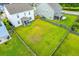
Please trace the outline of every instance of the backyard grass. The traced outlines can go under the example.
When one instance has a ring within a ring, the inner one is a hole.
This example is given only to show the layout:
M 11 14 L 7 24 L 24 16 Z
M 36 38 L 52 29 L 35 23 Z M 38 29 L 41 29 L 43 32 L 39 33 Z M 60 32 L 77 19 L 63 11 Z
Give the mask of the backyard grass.
M 79 36 L 73 34 L 69 34 L 68 36 L 63 43 L 59 49 L 55 54 L 55 55 L 62 56 L 79 56 Z
M 69 28 L 74 24 L 75 20 L 77 20 L 77 16 L 73 15 L 64 14 L 66 15 L 63 15 L 67 18 L 63 20 L 52 20 L 52 22 L 57 22 L 55 23 L 61 24 Z
M 12 39 L 5 43 L 0 45 L 0 56 L 22 56 L 27 55 L 25 56 L 32 55 L 27 49 L 26 47 L 25 49 L 25 47 L 19 40 L 14 33 L 12 36 Z
M 68 32 L 64 29 L 56 26 L 44 21 L 38 19 L 36 20 L 29 25 L 24 27 L 25 26 L 22 26 L 15 28 L 15 30 L 23 39 L 33 50 L 33 51 L 37 53 L 37 55 L 42 55 L 40 56 L 47 55 L 51 55 L 53 50 L 54 50 L 57 45 L 61 40 L 65 34 L 66 33 Z

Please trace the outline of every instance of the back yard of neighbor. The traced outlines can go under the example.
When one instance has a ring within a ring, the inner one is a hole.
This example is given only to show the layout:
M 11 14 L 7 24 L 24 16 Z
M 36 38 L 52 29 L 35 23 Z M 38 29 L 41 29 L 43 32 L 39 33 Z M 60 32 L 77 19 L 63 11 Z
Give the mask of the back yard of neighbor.
M 68 31 L 64 29 L 56 26 L 44 21 L 38 19 L 36 20 L 29 25 L 24 27 L 25 26 L 22 26 L 15 28 L 15 30 L 22 38 L 28 45 L 30 47 L 31 47 L 32 50 L 38 54 L 36 55 L 42 55 L 40 56 L 47 55 L 51 55 L 54 49 L 55 49 L 59 42 L 61 42 L 61 41 L 63 37 L 67 32 Z
M 13 32 L 12 39 L 5 43 L 0 45 L 0 56 L 21 56 L 24 55 L 22 56 L 27 55 L 27 56 L 30 55 L 31 56 L 32 55 L 28 50 L 19 40 L 15 34 Z
M 75 35 L 70 33 L 65 40 L 59 49 L 55 54 L 57 57 L 57 55 L 60 56 L 79 56 L 79 36 Z
M 65 26 L 68 28 L 69 28 L 73 25 L 76 20 L 77 20 L 78 16 L 74 15 L 65 14 L 64 16 L 67 18 L 63 20 L 52 20 L 52 22 L 53 22 L 64 25 Z

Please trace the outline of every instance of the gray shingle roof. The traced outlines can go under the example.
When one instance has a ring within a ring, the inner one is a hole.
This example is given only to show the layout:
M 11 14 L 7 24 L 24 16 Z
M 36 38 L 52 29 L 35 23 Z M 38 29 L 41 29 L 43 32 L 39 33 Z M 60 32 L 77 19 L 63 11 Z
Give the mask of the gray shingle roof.
M 61 11 L 62 9 L 62 7 L 57 3 L 48 3 L 51 7 L 52 8 L 56 11 Z
M 5 6 L 10 14 L 13 14 L 25 11 L 32 10 L 33 9 L 32 6 L 28 5 L 30 4 L 24 3 L 15 3 L 6 5 Z

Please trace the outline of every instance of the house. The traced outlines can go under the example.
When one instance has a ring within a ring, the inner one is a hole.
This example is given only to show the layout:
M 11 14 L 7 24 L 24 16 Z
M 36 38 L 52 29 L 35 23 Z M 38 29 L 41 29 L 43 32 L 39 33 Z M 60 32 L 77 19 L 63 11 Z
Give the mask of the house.
M 47 18 L 51 20 L 56 19 L 61 19 L 63 15 L 62 13 L 62 9 L 60 5 L 56 3 L 14 3 L 10 4 L 5 5 L 5 7 L 4 7 L 6 15 L 8 19 L 11 23 L 13 26 L 17 27 L 21 25 L 25 25 L 24 26 L 28 24 L 33 20 L 34 20 L 35 15 L 36 16 L 39 16 Z
M 4 24 L 1 20 L 0 18 L 0 44 L 7 41 L 11 38 Z
M 7 5 L 9 3 L 0 3 L 0 12 L 4 12 L 4 5 Z
M 6 15 L 8 19 L 11 23 L 13 26 L 17 27 L 21 25 L 26 25 L 33 20 L 34 20 L 34 11 L 33 7 L 26 3 L 14 3 L 10 4 L 5 5 L 5 7 L 4 7 Z
M 35 10 L 36 17 L 38 15 L 42 17 L 45 17 L 52 20 L 55 19 L 61 19 L 62 15 L 63 16 L 62 12 L 62 8 L 59 4 L 55 3 L 39 3 L 37 4 L 33 4 L 34 7 L 36 7 L 36 12 Z
M 4 4 L 2 3 L 0 3 L 0 12 L 3 12 L 4 10 Z

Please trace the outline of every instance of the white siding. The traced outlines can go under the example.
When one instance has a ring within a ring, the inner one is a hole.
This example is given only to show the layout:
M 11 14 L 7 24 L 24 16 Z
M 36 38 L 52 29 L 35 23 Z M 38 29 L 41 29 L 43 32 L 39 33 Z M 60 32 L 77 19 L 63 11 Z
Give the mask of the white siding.
M 20 25 L 22 25 L 21 19 L 22 17 L 31 17 L 32 19 L 30 21 L 34 20 L 34 10 L 25 11 L 20 13 L 13 14 L 11 15 L 9 13 L 6 8 L 5 8 L 6 11 L 5 11 L 9 20 L 16 27 L 20 26 Z M 18 24 L 18 20 L 20 22 L 20 24 Z M 17 15 L 19 16 L 19 18 L 17 18 Z M 29 12 L 30 12 L 30 15 L 29 15 Z M 24 14 L 24 13 L 26 13 Z M 25 14 L 27 14 L 25 15 Z
M 2 24 L 4 23 L 0 21 L 2 25 L 1 27 L 0 25 L 0 37 L 5 38 L 8 36 L 10 36 L 4 24 Z
M 52 10 L 52 9 L 49 5 L 44 3 L 45 4 L 41 3 L 43 4 L 39 4 L 37 7 L 36 14 L 37 15 L 43 16 L 52 20 L 54 19 L 54 10 Z
M 54 9 L 54 15 L 57 16 L 61 17 L 63 15 L 62 12 L 62 8 L 58 3 L 54 3 L 55 7 L 53 8 L 52 6 L 52 9 Z

